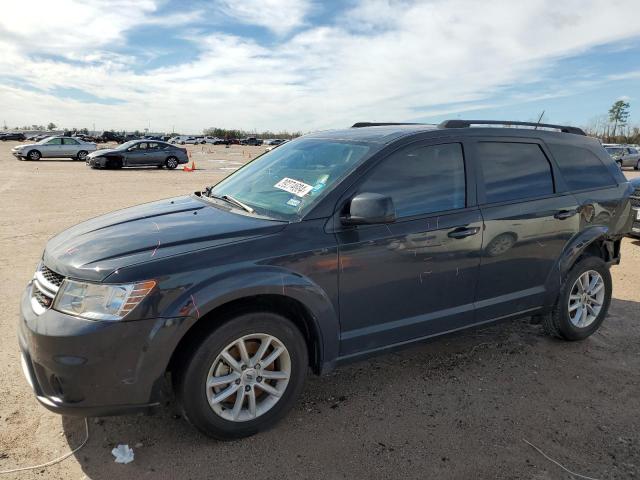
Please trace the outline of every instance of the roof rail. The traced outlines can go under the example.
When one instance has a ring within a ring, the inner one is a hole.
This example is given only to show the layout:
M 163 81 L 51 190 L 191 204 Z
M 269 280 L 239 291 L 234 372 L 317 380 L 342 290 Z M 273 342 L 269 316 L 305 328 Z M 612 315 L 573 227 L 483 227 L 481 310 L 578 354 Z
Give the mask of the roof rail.
M 427 124 L 417 123 L 409 123 L 399 122 L 401 123 L 383 122 L 379 123 L 373 122 L 358 122 L 354 124 L 353 124 L 351 128 L 357 128 L 377 126 L 392 126 L 397 125 L 395 126 L 404 125 L 425 125 Z
M 439 128 L 467 128 L 473 125 L 483 125 L 526 126 L 546 128 L 559 130 L 564 133 L 569 133 L 586 136 L 585 132 L 581 128 L 569 126 L 565 126 L 532 122 L 508 121 L 484 120 L 460 120 L 456 119 L 454 120 L 445 120 L 438 125 Z

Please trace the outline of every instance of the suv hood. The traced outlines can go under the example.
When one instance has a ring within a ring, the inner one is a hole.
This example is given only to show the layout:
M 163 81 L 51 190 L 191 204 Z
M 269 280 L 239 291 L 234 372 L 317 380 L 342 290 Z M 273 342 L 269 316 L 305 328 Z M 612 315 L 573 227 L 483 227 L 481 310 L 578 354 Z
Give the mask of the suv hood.
M 90 281 L 101 281 L 119 268 L 196 250 L 214 247 L 276 232 L 285 227 L 286 223 L 232 213 L 216 207 L 194 195 L 166 199 L 121 210 L 88 220 L 60 233 L 48 242 L 43 255 L 43 262 L 49 268 L 65 276 Z

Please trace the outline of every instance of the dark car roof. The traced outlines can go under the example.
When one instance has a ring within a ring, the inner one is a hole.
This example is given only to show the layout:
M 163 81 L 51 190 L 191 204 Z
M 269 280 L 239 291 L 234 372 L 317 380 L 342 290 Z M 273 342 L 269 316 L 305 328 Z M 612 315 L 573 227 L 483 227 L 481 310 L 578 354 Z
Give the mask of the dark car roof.
M 403 137 L 420 134 L 436 137 L 445 136 L 476 136 L 480 135 L 514 137 L 526 137 L 570 141 L 574 143 L 599 143 L 596 139 L 586 136 L 540 128 L 541 129 L 509 127 L 491 127 L 445 128 L 441 125 L 419 124 L 386 124 L 388 125 L 371 126 L 334 130 L 320 131 L 305 135 L 304 138 L 332 139 L 346 141 L 356 141 L 382 145 L 390 143 Z

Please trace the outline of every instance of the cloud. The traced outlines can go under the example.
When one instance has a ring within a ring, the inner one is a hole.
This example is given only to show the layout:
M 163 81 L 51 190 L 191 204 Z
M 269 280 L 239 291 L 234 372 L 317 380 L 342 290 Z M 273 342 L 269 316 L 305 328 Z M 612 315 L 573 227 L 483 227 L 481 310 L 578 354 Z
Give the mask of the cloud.
M 95 122 L 100 128 L 144 128 L 151 118 L 152 129 L 196 132 L 213 125 L 244 128 L 308 130 L 349 125 L 356 121 L 409 121 L 480 108 L 572 93 L 572 88 L 590 88 L 611 78 L 578 78 L 547 92 L 551 73 L 567 57 L 585 55 L 591 48 L 622 42 L 638 42 L 640 23 L 618 21 L 620 12 L 640 13 L 637 0 L 544 1 L 528 2 L 458 0 L 419 2 L 380 0 L 355 2 L 331 21 L 312 25 L 314 6 L 305 2 L 271 1 L 216 4 L 232 19 L 242 24 L 264 26 L 277 35 L 267 44 L 241 30 L 205 28 L 196 23 L 202 14 L 182 11 L 181 22 L 167 30 L 189 40 L 195 53 L 190 60 L 151 69 L 138 68 L 139 57 L 127 50 L 129 33 L 142 26 L 164 29 L 162 4 L 122 0 L 115 9 L 112 2 L 85 2 L 71 24 L 59 16 L 52 20 L 39 15 L 47 28 L 21 28 L 20 16 L 11 10 L 0 21 L 0 70 L 22 79 L 25 87 L 0 80 L 0 103 L 7 121 L 21 125 L 49 121 L 68 126 L 88 126 Z M 73 98 L 57 96 L 60 89 L 83 92 Z M 638 73 L 619 71 L 614 75 L 629 79 Z M 77 6 L 69 4 L 55 9 L 74 12 Z M 42 52 L 57 53 L 59 57 L 43 57 Z M 101 103 L 91 98 L 110 99 Z
M 284 35 L 295 29 L 305 25 L 305 17 L 310 13 L 312 5 L 309 0 L 245 0 L 240 2 L 232 0 L 222 0 L 218 2 L 218 9 L 228 16 L 246 24 L 260 26 L 272 31 L 279 35 Z

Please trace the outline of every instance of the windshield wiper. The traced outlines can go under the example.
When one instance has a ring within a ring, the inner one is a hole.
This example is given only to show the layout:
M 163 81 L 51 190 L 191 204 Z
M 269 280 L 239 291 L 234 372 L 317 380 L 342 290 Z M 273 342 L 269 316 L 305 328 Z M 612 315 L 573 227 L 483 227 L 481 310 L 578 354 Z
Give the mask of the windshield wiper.
M 229 195 L 217 195 L 209 193 L 208 197 L 219 199 L 231 204 L 237 206 L 241 208 L 249 213 L 255 213 L 254 209 L 233 197 Z

